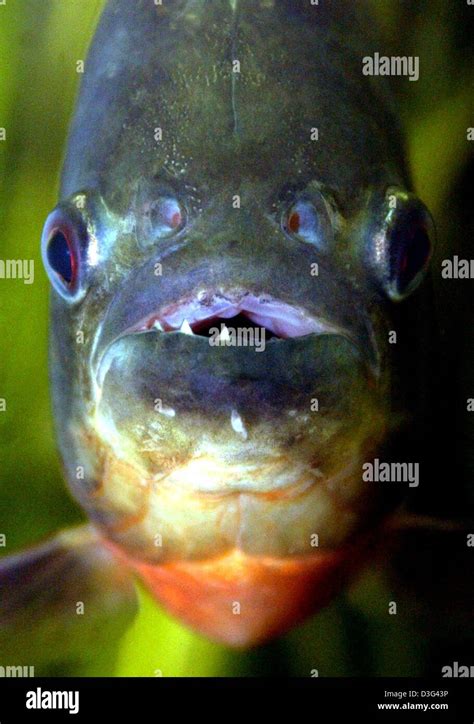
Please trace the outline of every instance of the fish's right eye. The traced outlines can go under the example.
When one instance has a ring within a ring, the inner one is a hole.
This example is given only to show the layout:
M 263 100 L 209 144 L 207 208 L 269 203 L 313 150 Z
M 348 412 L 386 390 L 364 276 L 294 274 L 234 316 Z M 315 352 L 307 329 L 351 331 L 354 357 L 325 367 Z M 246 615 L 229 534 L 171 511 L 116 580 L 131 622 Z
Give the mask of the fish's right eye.
M 47 218 L 43 232 L 41 245 L 43 263 L 53 286 L 60 296 L 68 301 L 77 301 L 81 295 L 80 274 L 80 249 L 79 236 L 80 232 L 75 221 L 61 209 L 55 209 Z

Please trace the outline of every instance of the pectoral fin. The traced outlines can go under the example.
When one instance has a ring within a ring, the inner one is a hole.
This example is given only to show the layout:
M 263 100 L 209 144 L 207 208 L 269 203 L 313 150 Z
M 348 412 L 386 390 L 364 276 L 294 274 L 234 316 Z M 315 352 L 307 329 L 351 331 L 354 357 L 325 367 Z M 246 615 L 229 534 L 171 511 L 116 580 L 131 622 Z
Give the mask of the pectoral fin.
M 135 590 L 131 574 L 104 544 L 99 536 L 92 528 L 85 526 L 58 535 L 53 539 L 35 548 L 0 560 L 0 666 L 35 666 L 35 675 L 73 674 L 78 675 L 83 671 L 90 675 L 108 675 L 112 673 L 116 648 L 121 635 L 132 621 L 137 607 Z

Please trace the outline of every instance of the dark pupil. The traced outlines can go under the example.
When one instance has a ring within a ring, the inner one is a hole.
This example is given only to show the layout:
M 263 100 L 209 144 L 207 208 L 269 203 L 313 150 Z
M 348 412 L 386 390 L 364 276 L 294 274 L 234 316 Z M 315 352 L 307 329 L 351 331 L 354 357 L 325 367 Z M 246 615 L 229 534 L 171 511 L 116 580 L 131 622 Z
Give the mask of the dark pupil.
M 58 230 L 51 239 L 48 246 L 47 257 L 51 267 L 68 285 L 73 281 L 73 266 L 71 252 L 65 235 Z
M 398 278 L 398 287 L 401 293 L 405 290 L 424 266 L 430 254 L 430 241 L 429 236 L 425 228 L 421 226 L 415 226 L 407 232 L 407 228 L 403 230 L 404 238 L 399 240 L 400 244 L 397 244 L 399 251 L 396 267 L 396 274 Z

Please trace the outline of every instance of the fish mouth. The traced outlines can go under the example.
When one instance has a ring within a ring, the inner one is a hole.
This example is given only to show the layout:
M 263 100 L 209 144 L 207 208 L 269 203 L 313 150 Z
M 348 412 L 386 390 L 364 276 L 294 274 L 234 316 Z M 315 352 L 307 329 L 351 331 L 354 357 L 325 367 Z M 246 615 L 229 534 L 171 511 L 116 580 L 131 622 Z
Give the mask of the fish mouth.
M 237 332 L 244 329 L 260 328 L 264 344 L 312 336 L 333 335 L 344 338 L 355 347 L 359 347 L 350 333 L 322 317 L 312 315 L 302 307 L 288 303 L 266 293 L 257 294 L 241 290 L 212 290 L 202 289 L 197 292 L 187 296 L 176 302 L 166 303 L 142 316 L 108 340 L 106 345 L 96 344 L 93 355 L 96 385 L 101 389 L 112 360 L 116 343 L 127 337 L 152 333 L 167 334 L 174 333 L 186 335 L 190 337 L 209 339 L 214 330 L 218 330 L 222 340 L 229 328 Z
M 211 326 L 219 323 L 228 324 L 236 328 L 249 324 L 264 329 L 270 338 L 287 339 L 314 334 L 343 334 L 339 328 L 323 319 L 311 316 L 300 307 L 288 304 L 266 294 L 258 296 L 249 292 L 231 293 L 201 291 L 195 296 L 167 306 L 156 312 L 151 313 L 125 332 L 130 334 L 155 330 L 162 332 L 180 332 L 186 334 L 207 337 Z
M 287 302 L 267 293 L 220 287 L 212 289 L 202 288 L 173 302 L 166 301 L 143 315 L 143 308 L 135 315 L 129 316 L 125 329 L 117 330 L 105 340 L 101 340 L 103 330 L 99 328 L 91 358 L 94 386 L 98 397 L 111 364 L 117 343 L 126 338 L 136 338 L 145 335 L 183 336 L 209 344 L 211 334 L 219 335 L 222 346 L 226 344 L 224 337 L 230 329 L 238 333 L 253 327 L 259 329 L 261 345 L 249 343 L 257 352 L 271 349 L 276 345 L 290 343 L 324 337 L 338 339 L 349 345 L 357 356 L 365 359 L 366 368 L 373 380 L 377 381 L 379 371 L 375 356 L 371 354 L 372 345 L 363 347 L 351 331 L 301 306 Z M 238 334 L 226 347 L 239 348 Z

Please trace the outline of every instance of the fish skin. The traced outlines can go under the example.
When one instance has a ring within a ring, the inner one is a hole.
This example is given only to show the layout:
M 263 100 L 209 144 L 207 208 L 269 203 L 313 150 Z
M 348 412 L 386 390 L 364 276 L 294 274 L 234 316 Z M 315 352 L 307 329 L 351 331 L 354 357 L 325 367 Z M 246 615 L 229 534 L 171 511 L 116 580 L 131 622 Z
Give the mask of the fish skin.
M 360 250 L 371 223 L 371 203 L 390 185 L 410 187 L 397 125 L 383 84 L 372 85 L 360 74 L 361 56 L 370 53 L 366 16 L 345 2 L 319 7 L 300 1 L 271 3 L 177 2 L 156 6 L 146 0 L 110 0 L 90 51 L 63 169 L 60 204 L 65 208 L 85 196 L 84 216 L 97 253 L 87 261 L 87 292 L 82 302 L 71 305 L 52 295 L 51 371 L 57 433 L 70 487 L 113 551 L 140 574 L 165 606 L 210 636 L 234 645 L 251 645 L 283 631 L 335 593 L 349 569 L 358 567 L 369 531 L 394 502 L 361 486 L 356 467 L 378 450 L 393 426 L 389 412 L 402 417 L 407 389 L 395 390 L 393 380 L 404 380 L 406 360 L 386 344 L 387 329 L 405 313 L 392 310 L 374 289 Z M 197 377 L 189 336 L 149 334 L 119 337 L 145 313 L 201 293 L 242 293 L 268 294 L 346 330 L 346 336 L 321 336 L 305 351 L 293 339 L 282 354 L 274 352 L 255 410 L 255 388 L 245 390 L 238 384 L 247 365 L 260 363 L 238 349 L 212 355 L 200 349 Z M 333 203 L 337 241 L 327 253 L 288 239 L 270 218 L 287 186 L 319 188 Z M 186 197 L 190 227 L 175 240 L 150 244 L 142 223 L 144 204 L 165 189 Z M 199 432 L 204 424 L 212 444 L 210 475 L 222 475 L 222 460 L 232 479 L 220 495 L 206 496 L 193 488 L 193 463 L 204 442 Z M 143 401 L 158 396 L 165 383 L 177 415 L 161 422 L 147 450 L 140 425 L 152 430 L 155 418 Z M 313 385 L 299 379 L 281 408 L 282 368 L 297 369 L 305 354 L 320 364 Z M 259 594 L 265 590 L 268 565 L 293 568 L 295 597 L 280 606 L 289 579 L 274 576 L 269 615 Z M 234 395 L 257 455 L 248 460 L 246 442 L 223 426 L 224 414 L 230 415 Z M 331 409 L 327 417 L 309 422 L 302 412 L 309 399 L 321 395 Z M 96 383 L 99 362 L 112 345 L 117 355 L 99 392 Z M 175 603 L 186 575 L 199 583 L 183 606 Z M 228 627 L 230 605 L 244 597 L 244 614 Z M 287 475 L 289 492 L 269 491 L 270 480 Z M 210 606 L 191 607 L 193 600 L 205 601 L 216 587 L 224 593 Z M 212 390 L 223 376 L 227 383 L 205 401 L 199 390 Z M 307 271 L 314 262 L 322 269 L 317 287 Z M 238 217 L 229 201 L 236 192 L 242 199 Z M 165 268 L 159 284 L 152 282 L 157 261 Z M 308 134 L 317 125 L 321 140 L 315 147 Z M 317 484 L 311 471 L 321 467 L 325 483 Z M 315 552 L 309 541 L 316 531 L 322 548 Z M 241 77 L 233 77 L 232 60 L 241 62 Z M 153 133 L 161 124 L 165 140 L 157 144 Z M 78 348 L 76 330 L 85 331 L 85 343 Z M 77 478 L 78 466 L 85 469 L 85 479 Z M 294 422 L 285 414 L 296 406 Z M 238 555 L 239 566 L 225 565 Z

